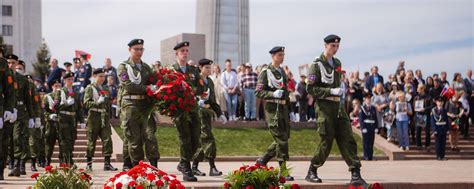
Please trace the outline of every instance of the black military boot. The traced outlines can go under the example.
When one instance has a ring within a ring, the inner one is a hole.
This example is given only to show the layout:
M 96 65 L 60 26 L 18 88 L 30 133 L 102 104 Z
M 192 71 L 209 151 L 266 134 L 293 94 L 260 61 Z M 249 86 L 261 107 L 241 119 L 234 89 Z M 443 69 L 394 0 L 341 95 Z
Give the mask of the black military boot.
M 45 165 L 45 161 L 46 161 L 44 156 L 40 156 L 38 159 L 38 163 L 39 167 L 45 168 L 43 167 L 47 166 Z
M 192 171 L 194 175 L 199 176 L 206 176 L 206 174 L 202 172 L 198 169 L 199 162 L 197 161 L 193 161 L 192 167 Z
M 31 171 L 33 172 L 37 172 L 38 171 L 36 167 L 36 160 L 37 162 L 36 158 L 32 158 L 31 161 Z
M 93 167 L 93 158 L 91 157 L 87 157 L 87 164 L 86 169 L 88 172 L 92 172 L 93 170 L 92 165 Z
M 286 162 L 284 161 L 279 161 L 280 171 L 280 175 L 281 173 L 281 172 L 287 169 L 286 164 Z M 284 177 L 286 181 L 294 181 L 294 177 L 290 176 L 288 172 L 288 175 Z
M 104 171 L 117 171 L 118 169 L 112 166 L 110 162 L 111 157 L 109 156 L 105 156 L 104 163 Z
M 306 176 L 305 180 L 309 182 L 317 183 L 321 183 L 323 181 L 318 177 L 317 173 L 317 169 L 315 168 L 311 165 L 310 165 L 307 176 Z
M 193 170 L 192 172 L 190 162 L 184 162 L 183 167 L 184 168 L 183 175 L 183 180 L 186 181 L 193 182 L 197 182 L 197 178 L 193 175 Z
M 20 160 L 21 164 L 20 162 L 20 174 L 22 175 L 26 175 L 26 160 Z
M 8 162 L 8 169 L 11 170 L 14 168 L 14 160 L 12 159 L 11 158 Z
M 158 168 L 158 160 L 156 159 L 149 159 L 150 165 L 156 168 Z
M 216 168 L 215 164 L 214 159 L 208 159 L 210 167 L 209 177 L 210 176 L 221 176 L 222 174 L 222 172 L 216 169 Z
M 363 180 L 360 174 L 360 170 L 358 169 L 353 169 L 351 172 L 351 177 L 350 184 L 353 185 L 365 185 L 366 183 L 364 179 Z
M 266 154 L 262 157 L 257 159 L 256 162 L 256 163 L 260 165 L 265 165 L 265 167 L 270 160 L 271 160 L 272 156 L 271 156 L 267 154 Z
M 20 177 L 20 160 L 14 160 L 13 163 L 13 167 L 9 174 L 7 175 L 10 176 Z
M 182 160 L 181 159 L 178 165 L 177 164 L 177 169 L 178 171 L 183 173 L 184 175 L 184 172 L 185 168 L 184 170 L 185 165 L 184 164 L 186 163 Z
M 127 171 L 132 168 L 132 164 L 130 158 L 125 158 L 124 161 L 123 165 L 123 169 L 121 170 L 126 171 Z
M 0 160 L 0 166 L 1 164 L 0 169 L 0 180 L 4 180 L 4 171 L 5 165 L 3 160 Z

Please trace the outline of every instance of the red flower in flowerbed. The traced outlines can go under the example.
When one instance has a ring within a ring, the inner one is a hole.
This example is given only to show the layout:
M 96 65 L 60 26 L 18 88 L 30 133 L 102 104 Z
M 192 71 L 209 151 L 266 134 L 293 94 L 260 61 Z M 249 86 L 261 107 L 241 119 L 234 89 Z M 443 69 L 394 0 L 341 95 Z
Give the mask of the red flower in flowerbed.
M 241 166 L 239 169 L 235 170 L 229 174 L 226 178 L 227 182 L 224 183 L 223 187 L 226 189 L 250 189 L 259 188 L 278 189 L 282 188 L 289 189 L 300 189 L 299 185 L 295 184 L 286 184 L 286 181 L 284 177 L 280 176 L 280 174 L 285 175 L 289 175 L 289 170 L 285 169 L 280 172 L 280 170 L 272 167 L 268 167 L 260 164 L 256 164 L 252 166 L 246 165 Z
M 67 164 L 62 164 L 58 167 L 46 166 L 45 169 L 45 173 L 32 173 L 31 178 L 37 180 L 33 187 L 34 188 L 67 188 L 88 189 L 92 186 L 92 177 L 83 169 L 79 169 L 75 166 L 70 166 Z
M 140 161 L 138 165 L 134 167 L 127 172 L 123 171 L 108 179 L 103 186 L 104 189 L 113 189 L 120 188 L 118 189 L 134 187 L 136 189 L 144 188 L 151 189 L 163 189 L 168 188 L 183 189 L 185 188 L 178 179 L 177 180 L 175 175 L 164 172 L 155 167 Z
M 179 117 L 188 115 L 187 112 L 194 111 L 196 110 L 197 105 L 196 101 L 194 97 L 194 92 L 191 86 L 186 82 L 188 80 L 184 74 L 165 68 L 161 68 L 160 70 L 154 73 L 152 77 L 149 78 L 149 81 L 157 87 L 153 89 L 150 85 L 147 89 L 147 95 L 156 99 L 155 104 L 160 114 L 168 116 L 174 119 Z

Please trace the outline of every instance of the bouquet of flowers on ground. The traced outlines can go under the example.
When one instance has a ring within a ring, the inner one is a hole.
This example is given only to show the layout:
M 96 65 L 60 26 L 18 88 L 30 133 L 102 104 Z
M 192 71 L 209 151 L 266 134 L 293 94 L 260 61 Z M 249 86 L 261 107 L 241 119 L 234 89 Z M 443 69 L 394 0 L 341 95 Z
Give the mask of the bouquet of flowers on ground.
M 165 188 L 174 189 L 183 189 L 185 188 L 178 179 L 177 180 L 175 175 L 164 172 L 155 167 L 140 161 L 138 165 L 134 167 L 127 172 L 123 171 L 117 174 L 111 178 L 107 180 L 103 187 L 105 189 L 167 189 Z
M 89 189 L 92 184 L 92 177 L 86 173 L 84 169 L 79 169 L 75 166 L 70 167 L 66 164 L 60 164 L 60 168 L 55 168 L 51 166 L 45 166 L 45 173 L 35 173 L 31 175 L 31 179 L 36 179 L 36 183 L 32 188 L 36 189 L 51 188 L 59 188 L 82 189 Z
M 196 111 L 197 104 L 196 103 L 194 92 L 191 86 L 186 82 L 186 78 L 184 74 L 166 68 L 162 68 L 154 73 L 152 77 L 150 77 L 150 82 L 155 84 L 147 88 L 147 95 L 156 99 L 156 107 L 160 114 L 168 116 L 174 119 L 179 117 L 188 115 L 187 112 Z
M 246 165 L 241 166 L 238 170 L 235 170 L 229 174 L 226 178 L 227 182 L 225 182 L 223 187 L 226 189 L 274 189 L 278 189 L 282 188 L 289 189 L 300 189 L 300 186 L 296 184 L 286 184 L 285 185 L 286 181 L 283 175 L 288 175 L 289 171 L 288 169 L 282 170 L 281 173 L 279 169 L 258 164 L 252 166 Z

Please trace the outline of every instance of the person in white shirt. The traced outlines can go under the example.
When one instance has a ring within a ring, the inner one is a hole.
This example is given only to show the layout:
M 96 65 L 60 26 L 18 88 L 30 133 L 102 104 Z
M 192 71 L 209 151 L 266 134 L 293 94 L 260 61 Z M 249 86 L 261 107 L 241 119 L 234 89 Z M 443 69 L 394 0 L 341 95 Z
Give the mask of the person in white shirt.
M 224 94 L 224 96 L 226 100 L 226 104 L 228 113 L 229 121 L 235 121 L 236 119 L 237 102 L 238 85 L 238 81 L 236 72 L 232 70 L 232 64 L 230 59 L 225 60 L 225 70 L 222 74 L 221 79 L 221 84 L 223 88 Z

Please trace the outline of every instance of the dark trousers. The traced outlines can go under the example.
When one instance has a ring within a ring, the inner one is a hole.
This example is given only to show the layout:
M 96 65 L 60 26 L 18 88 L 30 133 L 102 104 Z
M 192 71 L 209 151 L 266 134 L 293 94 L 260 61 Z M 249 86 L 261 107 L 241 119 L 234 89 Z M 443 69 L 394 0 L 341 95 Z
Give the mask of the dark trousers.
M 446 137 L 446 133 L 438 133 L 436 137 L 436 141 L 435 144 L 436 148 L 436 152 L 437 158 L 444 158 L 445 154 Z
M 368 160 L 372 160 L 373 158 L 373 148 L 374 144 L 375 134 L 373 131 L 368 131 L 367 133 L 363 133 L 362 135 L 363 145 L 363 151 L 364 159 Z
M 300 100 L 299 103 L 299 111 L 300 121 L 302 122 L 306 122 L 307 120 L 308 104 L 306 100 Z

